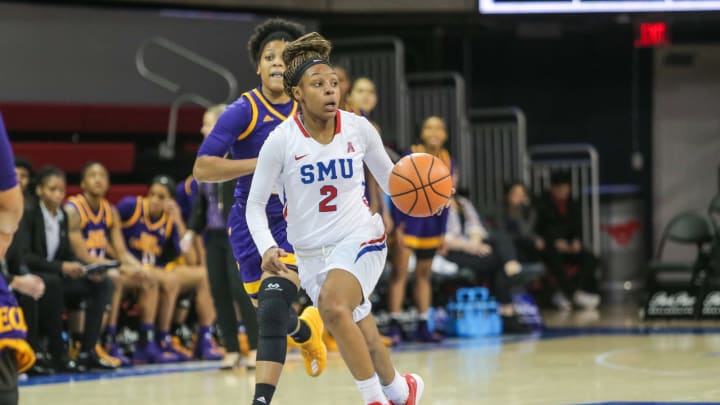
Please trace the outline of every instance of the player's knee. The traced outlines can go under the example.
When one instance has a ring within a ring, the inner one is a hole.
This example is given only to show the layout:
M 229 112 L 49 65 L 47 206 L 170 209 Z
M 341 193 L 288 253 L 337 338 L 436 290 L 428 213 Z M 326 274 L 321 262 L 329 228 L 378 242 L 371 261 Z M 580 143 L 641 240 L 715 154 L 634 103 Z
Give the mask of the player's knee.
M 297 287 L 289 280 L 279 277 L 271 277 L 264 280 L 261 284 L 258 294 L 258 305 L 257 314 L 259 331 L 259 336 L 264 337 L 285 337 L 287 333 L 289 320 L 288 311 L 294 298 L 297 294 Z
M 341 297 L 335 291 L 327 291 L 323 289 L 320 294 L 318 300 L 318 309 L 322 319 L 325 324 L 331 326 L 336 324 L 346 317 L 350 315 L 350 311 L 347 305 Z
M 159 284 L 160 288 L 164 294 L 169 295 L 175 295 L 179 294 L 180 288 L 180 280 L 174 275 L 171 274 L 166 276 L 159 278 Z
M 159 288 L 159 281 L 151 272 L 147 272 L 146 276 L 143 280 L 142 285 L 142 289 L 145 290 L 155 290 Z
M 107 274 L 107 278 L 110 279 L 114 286 L 118 287 L 122 287 L 123 283 L 123 278 L 121 274 L 117 271 L 108 271 Z

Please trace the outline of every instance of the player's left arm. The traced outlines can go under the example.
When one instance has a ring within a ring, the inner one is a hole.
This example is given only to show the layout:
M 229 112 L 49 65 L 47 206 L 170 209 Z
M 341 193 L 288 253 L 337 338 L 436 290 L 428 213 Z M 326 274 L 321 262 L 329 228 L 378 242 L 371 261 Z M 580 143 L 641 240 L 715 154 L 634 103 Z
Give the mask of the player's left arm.
M 176 251 L 183 255 L 187 263 L 195 265 L 199 262 L 196 250 L 194 249 L 190 249 L 184 252 L 181 248 L 180 239 L 180 235 L 185 235 L 187 232 L 187 228 L 182 216 L 182 212 L 177 202 L 172 199 L 165 200 L 165 204 L 164 208 L 166 213 L 172 221 L 173 225 L 171 233 L 168 237 Z
M 360 136 L 364 139 L 366 149 L 365 154 L 364 161 L 377 183 L 384 192 L 389 194 L 389 179 L 393 168 L 393 164 L 385 149 L 380 136 L 376 129 L 365 119 L 362 119 L 360 128 L 361 132 Z
M 274 186 L 277 182 L 283 169 L 283 158 L 285 151 L 281 135 L 276 128 L 270 135 L 262 147 L 258 156 L 257 167 L 251 186 L 247 201 L 246 220 L 248 229 L 259 252 L 262 256 L 262 269 L 275 274 L 288 271 L 287 267 L 278 259 L 288 254 L 279 248 L 270 230 L 266 213 L 266 207 Z
M 5 132 L 2 117 L 0 115 L 0 260 L 4 256 L 11 243 L 14 234 L 17 230 L 24 211 L 23 195 L 16 177 L 14 165 L 14 160 L 8 137 Z

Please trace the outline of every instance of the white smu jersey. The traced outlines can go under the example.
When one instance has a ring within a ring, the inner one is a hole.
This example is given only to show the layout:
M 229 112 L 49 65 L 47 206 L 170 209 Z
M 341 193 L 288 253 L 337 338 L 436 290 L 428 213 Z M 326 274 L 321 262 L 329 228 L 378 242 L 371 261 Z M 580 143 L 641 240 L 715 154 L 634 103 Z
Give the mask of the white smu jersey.
M 379 135 L 373 126 L 363 117 L 339 110 L 336 117 L 336 133 L 330 144 L 320 144 L 309 135 L 297 115 L 278 126 L 268 137 L 260 152 L 249 196 L 246 215 L 249 229 L 261 255 L 271 247 L 277 245 L 270 232 L 265 214 L 265 207 L 275 181 L 281 186 L 281 198 L 285 205 L 288 241 L 298 250 L 317 248 L 338 243 L 359 227 L 370 223 L 372 215 L 365 199 L 365 183 L 363 163 L 367 165 L 380 186 L 387 192 L 389 178 L 393 165 L 385 150 Z

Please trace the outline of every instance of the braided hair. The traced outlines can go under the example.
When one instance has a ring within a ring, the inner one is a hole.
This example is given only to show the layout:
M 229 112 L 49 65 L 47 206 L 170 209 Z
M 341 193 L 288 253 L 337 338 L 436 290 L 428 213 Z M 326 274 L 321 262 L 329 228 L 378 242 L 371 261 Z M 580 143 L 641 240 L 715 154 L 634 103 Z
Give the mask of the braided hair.
M 284 91 L 292 98 L 292 87 L 297 86 L 304 71 L 313 65 L 321 63 L 330 65 L 329 60 L 330 53 L 332 49 L 332 44 L 315 31 L 307 34 L 288 44 L 287 44 L 282 56 L 286 69 L 284 75 Z
M 289 42 L 296 40 L 305 33 L 305 27 L 297 23 L 278 18 L 272 18 L 255 27 L 254 31 L 248 41 L 247 47 L 250 60 L 253 66 L 257 66 L 261 58 L 261 54 L 266 44 L 275 40 L 282 40 Z

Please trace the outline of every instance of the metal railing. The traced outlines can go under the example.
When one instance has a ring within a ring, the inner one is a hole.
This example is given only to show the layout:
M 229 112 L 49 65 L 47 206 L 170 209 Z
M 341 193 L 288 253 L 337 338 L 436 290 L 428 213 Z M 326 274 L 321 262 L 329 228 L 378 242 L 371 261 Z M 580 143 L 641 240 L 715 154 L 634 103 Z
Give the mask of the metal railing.
M 506 184 L 513 181 L 522 181 L 527 182 L 527 175 L 525 167 L 526 151 L 526 119 L 522 110 L 514 107 L 498 107 L 500 108 L 471 109 L 468 115 L 470 122 L 470 143 L 462 145 L 468 147 L 473 154 L 470 171 L 473 175 L 469 183 L 470 198 L 487 214 L 499 213 L 503 203 Z
M 166 159 L 172 159 L 175 155 L 175 149 L 178 113 L 181 106 L 187 104 L 196 104 L 206 108 L 214 104 L 231 102 L 236 98 L 238 90 L 237 80 L 233 74 L 226 68 L 172 41 L 162 37 L 155 37 L 144 40 L 135 53 L 135 62 L 137 70 L 142 77 L 171 92 L 178 95 L 171 105 L 167 135 L 167 139 L 159 145 L 159 156 Z M 228 94 L 224 101 L 214 102 L 201 95 L 184 91 L 181 85 L 150 69 L 145 62 L 146 51 L 152 46 L 159 47 L 188 61 L 220 76 L 228 83 Z
M 379 101 L 377 107 L 370 115 L 370 119 L 374 120 L 381 128 L 383 137 L 386 142 L 398 144 L 398 138 L 407 132 L 406 128 L 407 120 L 405 101 L 403 96 L 406 92 L 405 85 L 405 48 L 403 43 L 400 39 L 393 37 L 366 37 L 362 38 L 333 40 L 333 62 L 348 69 L 349 73 L 353 78 L 362 77 L 368 77 L 375 83 Z
M 422 122 L 426 117 L 434 115 L 444 118 L 448 129 L 450 152 L 453 157 L 458 161 L 460 174 L 460 186 L 467 186 L 469 177 L 473 175 L 473 153 L 471 149 L 463 146 L 470 142 L 470 134 L 467 116 L 465 81 L 461 75 L 455 72 L 432 72 L 428 73 L 416 73 L 407 75 L 407 94 L 409 131 L 403 135 L 399 146 L 406 148 L 416 140 L 420 133 Z
M 599 175 L 599 164 L 598 153 L 592 145 L 586 144 L 555 144 L 551 145 L 537 145 L 528 147 L 526 165 L 530 189 L 535 195 L 539 195 L 549 189 L 552 172 L 558 170 L 567 170 L 571 175 L 572 199 L 580 203 L 582 215 L 583 237 L 584 246 L 590 246 L 596 255 L 600 255 L 600 226 Z

